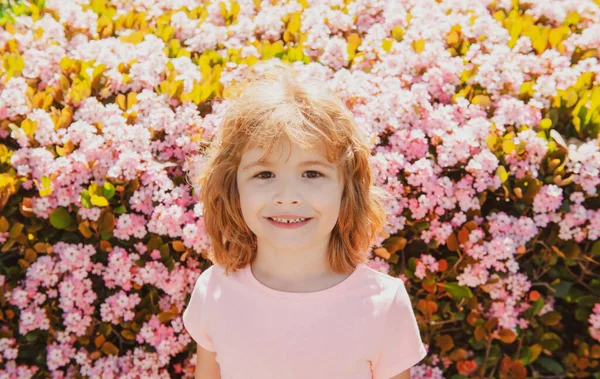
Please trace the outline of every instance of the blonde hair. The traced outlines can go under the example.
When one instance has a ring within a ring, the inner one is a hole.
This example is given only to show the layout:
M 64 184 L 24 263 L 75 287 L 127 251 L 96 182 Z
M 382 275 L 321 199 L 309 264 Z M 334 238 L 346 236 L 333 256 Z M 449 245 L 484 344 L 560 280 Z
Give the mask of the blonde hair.
M 261 160 L 265 160 L 283 137 L 305 148 L 324 146 L 327 159 L 331 162 L 337 162 L 344 181 L 344 187 L 338 220 L 332 231 L 327 256 L 330 270 L 337 273 L 349 273 L 360 263 L 368 260 L 368 250 L 385 224 L 386 216 L 383 200 L 389 197 L 385 191 L 373 185 L 373 175 L 369 163 L 370 151 L 351 113 L 339 97 L 322 82 L 312 79 L 299 81 L 293 67 L 282 63 L 253 65 L 241 83 L 232 90 L 233 103 L 227 110 L 214 140 L 204 152 L 206 164 L 196 183 L 200 191 L 205 229 L 211 240 L 213 251 L 205 255 L 211 262 L 224 265 L 226 274 L 231 270 L 241 269 L 256 258 L 256 237 L 246 224 L 241 211 L 236 174 L 243 153 L 253 145 L 267 149 Z

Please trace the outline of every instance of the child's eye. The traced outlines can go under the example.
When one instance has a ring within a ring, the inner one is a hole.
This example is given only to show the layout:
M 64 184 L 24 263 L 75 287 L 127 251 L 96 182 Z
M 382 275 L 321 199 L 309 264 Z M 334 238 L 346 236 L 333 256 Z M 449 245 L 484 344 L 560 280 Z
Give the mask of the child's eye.
M 261 175 L 266 173 L 267 174 L 271 174 L 271 172 L 267 171 L 263 171 L 259 173 L 254 176 L 256 178 L 263 179 L 267 179 L 269 178 L 261 177 Z
M 269 179 L 269 177 L 260 176 L 263 174 L 272 174 L 272 172 L 268 171 L 263 171 L 261 172 L 260 172 L 254 176 L 255 178 L 264 179 Z M 317 178 L 323 176 L 325 176 L 324 175 L 317 171 L 311 170 L 307 171 L 304 172 L 306 173 L 314 173 L 318 175 L 314 176 L 309 176 L 309 178 Z
M 319 175 L 317 176 L 311 177 L 313 178 L 317 178 L 321 176 L 323 176 L 320 172 L 316 171 L 312 171 L 313 170 L 309 171 L 305 171 L 308 173 L 315 173 Z

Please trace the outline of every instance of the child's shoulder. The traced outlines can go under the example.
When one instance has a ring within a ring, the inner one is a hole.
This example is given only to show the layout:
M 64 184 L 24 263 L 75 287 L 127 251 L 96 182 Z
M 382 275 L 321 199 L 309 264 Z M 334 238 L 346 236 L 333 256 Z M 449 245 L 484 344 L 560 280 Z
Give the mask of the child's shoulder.
M 214 278 L 219 276 L 219 272 L 221 269 L 221 267 L 216 267 L 219 265 L 214 264 L 200 272 L 196 279 L 196 287 L 200 286 L 205 287 L 209 286 L 208 285 Z
M 227 276 L 225 273 L 225 266 L 217 263 L 213 263 L 212 265 L 202 271 L 197 278 L 197 282 L 204 284 L 208 284 L 209 282 L 213 282 L 223 280 L 223 278 L 230 278 L 233 276 L 238 276 L 241 271 L 239 269 L 235 271 L 231 270 Z
M 389 294 L 393 297 L 401 286 L 403 287 L 404 283 L 402 279 L 390 275 L 377 270 L 365 264 L 360 264 L 363 273 L 361 276 L 363 281 L 367 284 L 373 286 L 375 290 L 381 293 Z

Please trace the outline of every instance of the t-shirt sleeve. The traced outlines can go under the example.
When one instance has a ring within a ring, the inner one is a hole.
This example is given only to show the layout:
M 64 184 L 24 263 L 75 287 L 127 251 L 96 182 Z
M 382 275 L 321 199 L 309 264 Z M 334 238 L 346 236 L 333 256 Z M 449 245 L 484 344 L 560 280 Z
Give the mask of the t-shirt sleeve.
M 212 340 L 206 330 L 207 309 L 206 308 L 206 298 L 210 274 L 214 265 L 213 265 L 201 273 L 196 282 L 187 306 L 182 317 L 185 328 L 194 340 L 205 349 L 210 351 L 214 351 Z
M 383 332 L 383 338 L 380 347 L 379 354 L 373 363 L 373 379 L 389 379 L 398 374 L 412 367 L 424 358 L 428 354 L 422 342 L 419 329 L 409 296 L 401 279 L 397 291 L 389 310 Z

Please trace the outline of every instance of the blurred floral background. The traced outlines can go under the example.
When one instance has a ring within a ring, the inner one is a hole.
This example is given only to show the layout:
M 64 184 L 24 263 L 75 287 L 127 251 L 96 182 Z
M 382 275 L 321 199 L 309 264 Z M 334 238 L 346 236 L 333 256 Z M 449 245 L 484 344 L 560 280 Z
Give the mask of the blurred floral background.
M 120 0 L 3 1 L 0 10 L 0 378 L 53 377 L 152 378 L 193 377 L 196 349 L 180 317 L 199 273 L 210 265 L 205 256 L 211 245 L 203 230 L 202 207 L 189 181 L 202 170 L 202 142 L 211 140 L 229 103 L 228 92 L 250 65 L 269 60 L 292 62 L 304 76 L 317 77 L 339 94 L 369 137 L 377 184 L 395 195 L 388 204 L 388 224 L 369 254 L 371 267 L 405 280 L 429 355 L 411 370 L 416 378 L 600 378 L 600 139 L 600 1 L 596 0 L 388 0 L 274 1 Z

